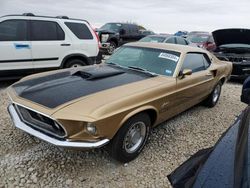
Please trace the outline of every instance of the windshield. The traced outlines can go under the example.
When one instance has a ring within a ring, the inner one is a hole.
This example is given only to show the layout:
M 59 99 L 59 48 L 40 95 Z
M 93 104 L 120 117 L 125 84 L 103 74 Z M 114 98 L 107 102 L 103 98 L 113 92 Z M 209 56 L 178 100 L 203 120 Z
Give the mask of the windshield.
M 154 36 L 149 36 L 145 37 L 138 41 L 143 42 L 153 42 L 160 43 L 164 42 L 165 38 L 166 37 Z
M 209 37 L 210 36 L 205 35 L 201 35 L 199 36 L 192 36 L 188 37 L 188 40 L 193 43 L 203 43 L 207 42 L 207 41 Z
M 104 25 L 99 29 L 105 30 L 109 30 L 112 31 L 119 32 L 120 28 L 121 28 L 121 24 L 117 23 L 108 23 Z
M 115 52 L 106 62 L 108 64 L 115 64 L 122 67 L 135 69 L 135 68 L 153 73 L 168 76 L 173 76 L 175 70 L 180 57 L 180 53 L 178 52 L 159 49 L 146 48 L 140 47 L 128 47 L 124 46 L 126 47 L 122 47 Z

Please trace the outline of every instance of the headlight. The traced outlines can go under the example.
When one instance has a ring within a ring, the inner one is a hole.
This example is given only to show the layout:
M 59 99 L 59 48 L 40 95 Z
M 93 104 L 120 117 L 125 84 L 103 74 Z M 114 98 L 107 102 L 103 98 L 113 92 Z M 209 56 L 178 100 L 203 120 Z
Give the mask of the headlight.
M 101 42 L 107 42 L 108 38 L 109 38 L 109 34 L 102 34 L 101 37 Z
M 92 135 L 95 135 L 97 132 L 96 126 L 92 123 L 88 123 L 86 127 L 86 129 L 88 132 L 89 133 Z

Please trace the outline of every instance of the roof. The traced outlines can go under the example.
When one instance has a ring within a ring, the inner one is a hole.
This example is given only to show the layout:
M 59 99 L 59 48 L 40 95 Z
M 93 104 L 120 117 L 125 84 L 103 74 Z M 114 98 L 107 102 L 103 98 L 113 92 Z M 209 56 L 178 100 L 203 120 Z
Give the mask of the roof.
M 57 16 L 53 17 L 51 16 L 47 16 L 35 15 L 31 13 L 25 13 L 23 14 L 16 14 L 1 16 L 0 18 L 7 17 L 20 17 L 35 18 L 41 18 L 56 19 L 71 20 L 79 21 L 83 21 L 88 23 L 88 24 L 90 23 L 86 20 L 82 19 L 70 18 L 66 16 Z
M 207 53 L 207 51 L 197 47 L 187 46 L 189 45 L 182 45 L 166 43 L 160 43 L 142 42 L 136 42 L 132 43 L 128 43 L 123 46 L 127 46 L 138 47 L 150 48 L 166 50 L 168 50 L 180 52 L 182 53 L 193 52 Z
M 169 37 L 174 35 L 168 34 L 151 34 L 153 35 L 148 35 L 145 37 Z

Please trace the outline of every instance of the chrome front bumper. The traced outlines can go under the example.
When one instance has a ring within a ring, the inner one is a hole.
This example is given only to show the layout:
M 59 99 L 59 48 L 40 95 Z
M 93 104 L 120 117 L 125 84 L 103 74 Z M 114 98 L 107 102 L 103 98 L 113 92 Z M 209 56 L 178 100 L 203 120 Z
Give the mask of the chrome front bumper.
M 14 126 L 42 140 L 57 146 L 61 147 L 78 148 L 89 149 L 94 148 L 98 148 L 103 146 L 109 142 L 109 139 L 105 139 L 95 142 L 76 142 L 65 140 L 59 140 L 49 136 L 32 128 L 21 121 L 21 120 L 13 105 L 9 105 L 8 110 L 14 124 Z

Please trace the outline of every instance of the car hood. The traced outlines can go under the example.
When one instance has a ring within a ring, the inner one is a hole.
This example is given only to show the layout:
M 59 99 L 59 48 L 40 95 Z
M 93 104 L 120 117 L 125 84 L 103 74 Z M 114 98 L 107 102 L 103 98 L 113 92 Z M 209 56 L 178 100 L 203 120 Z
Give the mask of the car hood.
M 128 98 L 129 96 L 139 92 L 143 92 L 147 89 L 150 89 L 160 84 L 163 80 L 156 78 L 162 76 L 153 76 L 145 73 L 141 73 L 137 71 L 124 69 L 109 65 L 98 65 L 94 66 L 90 66 L 86 68 L 73 69 L 69 69 L 65 71 L 61 71 L 51 74 L 21 81 L 10 87 L 15 91 L 18 98 L 19 98 L 18 103 L 22 103 L 27 104 L 29 108 L 34 108 L 38 111 L 41 111 L 49 115 L 51 115 L 60 110 L 66 107 L 73 113 L 81 113 L 81 115 L 88 115 L 95 110 L 108 103 L 111 103 L 117 100 Z M 79 108 L 80 112 L 75 111 Z M 169 77 L 169 81 L 173 80 Z M 28 105 L 25 101 L 29 101 Z M 80 108 L 84 106 L 84 110 Z
M 220 29 L 222 30 L 217 30 L 213 32 L 212 33 L 213 37 L 215 42 L 218 47 L 222 45 L 231 44 L 245 44 L 250 45 L 250 30 L 248 29 Z
M 228 129 L 213 147 L 205 149 L 199 151 L 193 155 L 186 161 L 171 173 L 168 177 L 171 183 L 174 188 L 181 187 L 192 188 L 205 187 L 249 187 L 249 173 L 248 169 L 249 159 L 249 142 L 250 144 L 249 133 L 250 107 L 248 106 L 237 119 L 233 125 Z
M 96 32 L 100 34 L 114 34 L 117 33 L 111 30 L 109 30 L 97 29 Z

